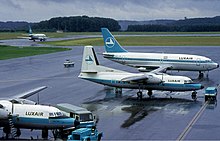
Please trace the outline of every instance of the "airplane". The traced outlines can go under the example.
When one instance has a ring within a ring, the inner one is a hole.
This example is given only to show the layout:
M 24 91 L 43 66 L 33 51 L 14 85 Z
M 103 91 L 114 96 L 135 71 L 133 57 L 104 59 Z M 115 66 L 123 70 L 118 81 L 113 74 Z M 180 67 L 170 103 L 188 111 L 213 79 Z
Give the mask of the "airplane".
M 52 106 L 44 105 L 37 104 L 36 102 L 29 100 L 25 99 L 47 88 L 46 86 L 42 86 L 23 93 L 17 95 L 10 98 L 1 98 L 0 101 L 0 127 L 3 127 L 3 132 L 6 134 L 6 138 L 8 138 L 10 134 L 12 138 L 19 137 L 21 134 L 20 128 L 29 129 L 43 130 L 42 131 L 42 138 L 47 138 L 48 136 L 48 130 L 57 131 L 59 128 L 59 131 L 64 130 L 70 128 L 74 126 L 74 118 L 71 118 L 64 115 L 63 112 L 56 108 Z
M 219 67 L 219 65 L 208 58 L 203 56 L 184 54 L 177 54 L 155 53 L 145 53 L 129 52 L 121 46 L 107 28 L 101 28 L 102 33 L 104 42 L 104 47 L 105 51 L 103 54 L 104 58 L 110 59 L 111 60 L 122 64 L 125 65 L 133 67 L 138 68 L 139 71 L 148 71 L 160 68 L 162 72 L 163 71 L 169 70 L 188 71 L 198 71 L 199 73 L 199 77 L 203 77 L 203 73 L 201 72 L 209 71 L 215 69 Z
M 154 92 L 151 91 L 155 90 L 168 91 L 174 92 L 172 91 L 193 91 L 192 93 L 192 97 L 195 101 L 196 99 L 196 90 L 202 89 L 205 87 L 200 84 L 194 83 L 193 82 L 190 78 L 183 76 L 172 76 L 164 73 L 160 73 L 159 70 L 157 71 L 148 72 L 132 73 L 115 69 L 106 67 L 101 65 L 100 66 L 94 50 L 92 46 L 85 46 L 84 49 L 81 72 L 78 77 L 82 79 L 88 80 L 96 83 L 113 87 L 118 88 L 138 89 L 137 96 L 138 99 L 142 99 L 142 91 L 144 90 L 148 90 L 148 94 L 150 98 Z
M 33 40 L 35 43 L 35 40 L 46 41 L 46 40 L 48 37 L 44 34 L 34 34 L 32 31 L 31 27 L 29 25 L 29 32 L 28 37 L 22 37 L 20 38 L 25 38 L 31 40 Z

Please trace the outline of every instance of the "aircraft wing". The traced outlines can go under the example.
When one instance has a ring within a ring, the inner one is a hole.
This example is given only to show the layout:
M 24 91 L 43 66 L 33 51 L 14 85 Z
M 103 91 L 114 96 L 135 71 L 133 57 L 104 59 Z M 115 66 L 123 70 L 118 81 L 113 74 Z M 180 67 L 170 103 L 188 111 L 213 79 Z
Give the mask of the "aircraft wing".
M 144 74 L 142 75 L 132 76 L 126 77 L 120 80 L 123 81 L 141 81 L 146 80 L 150 77 L 149 76 Z
M 167 72 L 165 71 L 169 68 L 172 68 L 172 66 L 170 65 L 165 65 L 161 66 L 158 68 L 151 71 L 151 73 L 156 73 Z
M 23 37 L 19 36 L 16 38 L 23 39 L 31 39 L 31 37 Z
M 156 74 L 148 73 L 144 73 L 141 75 L 137 75 L 125 77 L 126 78 L 121 79 L 121 81 L 133 82 L 138 83 L 144 83 L 142 82 L 146 83 L 153 84 L 158 84 L 162 82 L 163 81 L 159 78 L 154 75 Z
M 34 89 L 32 89 L 28 91 L 17 95 L 12 97 L 12 99 L 25 99 L 43 90 L 47 88 L 47 86 L 40 86 L 42 87 L 38 87 Z

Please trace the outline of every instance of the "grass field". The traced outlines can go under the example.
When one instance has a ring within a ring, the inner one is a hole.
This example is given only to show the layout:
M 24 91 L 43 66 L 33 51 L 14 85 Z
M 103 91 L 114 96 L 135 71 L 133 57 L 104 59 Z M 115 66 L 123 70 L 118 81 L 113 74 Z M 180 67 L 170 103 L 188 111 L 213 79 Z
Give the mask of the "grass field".
M 65 48 L 61 48 L 45 47 L 21 47 L 23 48 L 9 46 L 1 45 L 0 46 L 0 60 L 10 59 L 13 58 L 17 58 L 21 57 L 37 55 L 44 54 L 53 53 L 63 51 L 69 50 L 71 49 Z
M 220 34 L 220 32 L 112 32 L 113 35 L 154 35 L 161 34 L 165 35 L 168 34 Z M 100 32 L 65 32 L 61 33 L 51 32 L 39 32 L 46 34 L 49 38 L 53 38 L 66 37 L 74 35 L 101 35 L 101 29 Z M 0 32 L 0 40 L 11 39 L 15 39 L 19 37 L 25 36 L 25 34 L 28 35 L 26 32 Z M 40 33 L 38 32 L 37 32 L 35 33 Z
M 129 36 L 123 37 L 124 36 L 120 37 L 116 37 L 116 38 L 121 45 L 126 46 L 220 46 L 220 36 L 211 37 L 207 36 L 195 36 L 191 37 L 187 36 L 156 36 L 152 37 L 148 36 L 132 36 L 134 37 Z M 103 39 L 101 38 L 85 38 L 81 39 L 69 40 L 60 41 L 44 42 L 44 44 L 54 45 L 59 46 L 83 46 L 87 45 L 98 46 L 103 46 L 104 44 Z

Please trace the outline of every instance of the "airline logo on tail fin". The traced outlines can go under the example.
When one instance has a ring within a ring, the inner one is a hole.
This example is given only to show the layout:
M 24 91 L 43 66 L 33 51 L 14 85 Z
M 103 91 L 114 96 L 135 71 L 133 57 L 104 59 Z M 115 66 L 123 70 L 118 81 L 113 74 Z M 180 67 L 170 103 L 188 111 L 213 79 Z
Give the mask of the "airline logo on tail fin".
M 108 48 L 112 48 L 115 44 L 115 42 L 114 38 L 110 37 L 108 37 L 105 41 L 105 43 Z
M 93 60 L 91 56 L 89 55 L 87 56 L 86 56 L 85 60 L 87 64 L 92 64 L 93 62 Z
M 110 53 L 127 52 L 124 48 L 120 46 L 120 45 L 114 37 L 107 28 L 101 28 L 103 37 L 103 42 L 104 40 L 105 47 L 104 47 L 106 52 L 108 53 L 108 52 Z

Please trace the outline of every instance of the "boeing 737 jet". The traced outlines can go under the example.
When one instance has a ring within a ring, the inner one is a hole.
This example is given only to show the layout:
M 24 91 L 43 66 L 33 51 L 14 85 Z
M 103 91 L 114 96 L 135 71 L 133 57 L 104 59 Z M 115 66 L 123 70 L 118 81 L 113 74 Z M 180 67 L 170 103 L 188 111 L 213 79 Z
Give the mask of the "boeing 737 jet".
M 31 27 L 29 25 L 29 32 L 28 37 L 22 37 L 20 38 L 30 39 L 28 40 L 33 40 L 35 42 L 37 40 L 42 41 L 46 41 L 46 40 L 48 37 L 44 34 L 34 34 L 32 31 Z
M 42 105 L 36 104 L 35 102 L 25 99 L 41 91 L 47 87 L 43 86 L 18 95 L 11 98 L 4 98 L 0 99 L 0 127 L 3 127 L 3 130 L 6 135 L 6 139 L 10 135 L 11 135 L 13 139 L 15 137 L 19 137 L 21 134 L 20 128 L 31 129 L 37 129 L 42 130 L 42 136 L 43 138 L 47 138 L 48 134 L 48 130 L 54 130 L 58 129 L 60 130 L 70 128 L 74 126 L 74 119 L 69 117 L 65 116 L 62 111 L 52 106 Z
M 101 28 L 105 47 L 105 51 L 103 54 L 104 58 L 106 58 L 119 63 L 129 66 L 133 67 L 138 68 L 139 71 L 147 71 L 151 70 L 158 69 L 161 71 L 171 70 L 186 71 L 198 71 L 200 75 L 198 76 L 203 76 L 202 72 L 209 71 L 215 69 L 219 67 L 219 65 L 208 58 L 203 56 L 184 54 L 176 54 L 154 53 L 143 53 L 129 52 L 122 47 L 117 41 L 107 28 Z
M 193 99 L 196 99 L 196 90 L 202 89 L 204 87 L 200 84 L 193 83 L 191 79 L 187 77 L 183 76 L 172 76 L 167 74 L 155 72 L 139 73 L 131 73 L 106 67 L 99 65 L 95 52 L 92 46 L 85 46 L 84 49 L 81 71 L 81 72 L 79 76 L 81 78 L 87 80 L 104 85 L 110 86 L 118 88 L 139 89 L 137 93 L 138 98 L 142 100 L 142 91 L 140 90 L 148 90 L 148 95 L 151 96 L 153 90 L 172 91 L 193 91 L 192 96 Z

